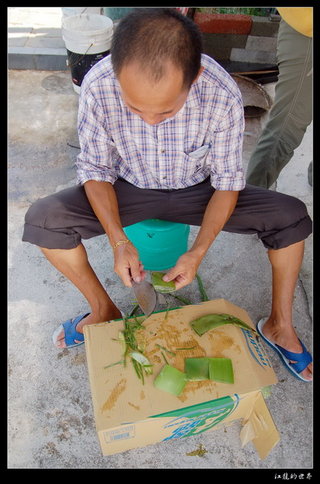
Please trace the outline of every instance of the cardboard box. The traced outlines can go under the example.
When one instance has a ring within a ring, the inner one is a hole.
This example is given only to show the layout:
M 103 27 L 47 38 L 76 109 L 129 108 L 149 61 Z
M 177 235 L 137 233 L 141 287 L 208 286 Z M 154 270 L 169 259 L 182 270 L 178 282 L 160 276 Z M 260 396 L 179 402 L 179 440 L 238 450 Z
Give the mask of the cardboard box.
M 279 440 L 279 435 L 261 393 L 262 388 L 276 383 L 277 379 L 266 353 L 257 336 L 251 331 L 232 325 L 225 325 L 198 336 L 190 326 L 192 320 L 210 313 L 227 313 L 235 316 L 254 327 L 246 311 L 222 299 L 152 314 L 143 324 L 144 329 L 136 331 L 136 338 L 144 347 L 144 354 L 153 365 L 153 374 L 146 376 L 144 384 L 138 378 L 128 357 L 126 367 L 120 362 L 123 358 L 123 347 L 119 340 L 119 332 L 125 327 L 122 320 L 84 326 L 85 344 L 96 426 L 103 455 L 109 455 L 167 440 L 195 435 L 242 418 L 243 425 L 240 435 L 242 446 L 252 440 L 261 458 L 265 458 Z M 226 357 L 232 360 L 234 372 L 234 384 L 219 383 L 207 380 L 187 382 L 183 392 L 177 397 L 154 387 L 153 382 L 165 363 L 163 353 L 170 365 L 184 372 L 184 359 L 188 357 Z M 164 351 L 161 346 L 172 352 Z

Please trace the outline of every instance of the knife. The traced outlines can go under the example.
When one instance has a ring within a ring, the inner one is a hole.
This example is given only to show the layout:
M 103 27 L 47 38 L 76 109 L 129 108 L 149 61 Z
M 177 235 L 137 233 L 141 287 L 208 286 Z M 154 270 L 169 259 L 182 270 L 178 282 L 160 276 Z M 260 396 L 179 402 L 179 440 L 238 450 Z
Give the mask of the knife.
M 135 296 L 140 307 L 143 312 L 147 317 L 151 315 L 155 308 L 157 304 L 157 294 L 152 284 L 144 280 L 138 283 L 132 280 L 132 285 Z

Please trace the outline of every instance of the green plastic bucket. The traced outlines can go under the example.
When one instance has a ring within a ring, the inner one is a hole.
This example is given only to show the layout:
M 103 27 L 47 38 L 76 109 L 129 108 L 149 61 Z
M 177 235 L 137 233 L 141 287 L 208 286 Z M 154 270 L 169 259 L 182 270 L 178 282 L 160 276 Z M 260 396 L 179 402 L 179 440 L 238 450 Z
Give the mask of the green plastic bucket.
M 157 219 L 149 219 L 123 228 L 127 236 L 138 250 L 140 258 L 145 270 L 160 271 L 168 269 L 174 266 L 179 257 L 188 250 L 188 238 L 190 230 L 190 226 L 185 224 L 175 223 Z

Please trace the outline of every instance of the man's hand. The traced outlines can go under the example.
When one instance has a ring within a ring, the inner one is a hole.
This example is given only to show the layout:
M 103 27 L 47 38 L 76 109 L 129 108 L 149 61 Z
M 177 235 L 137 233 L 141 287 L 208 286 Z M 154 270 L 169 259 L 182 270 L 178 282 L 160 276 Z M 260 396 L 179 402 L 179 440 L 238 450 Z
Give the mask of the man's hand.
M 191 283 L 196 276 L 198 268 L 201 262 L 202 257 L 197 256 L 190 251 L 189 251 L 180 256 L 175 266 L 167 272 L 163 279 L 165 282 L 173 281 L 175 282 L 176 290 L 180 289 L 185 286 Z
M 114 250 L 114 269 L 116 273 L 122 280 L 125 286 L 130 287 L 132 286 L 131 280 L 133 279 L 137 282 L 140 282 L 145 279 L 146 273 L 143 269 L 142 263 L 139 261 L 139 257 L 138 252 L 134 246 L 130 243 L 116 247 Z
M 111 183 L 90 180 L 84 184 L 84 188 L 89 201 L 96 215 L 104 229 L 109 239 L 111 246 L 114 246 L 117 241 L 125 240 L 126 236 L 123 230 L 120 218 L 116 194 Z M 140 261 L 138 253 L 135 247 L 131 243 L 127 243 L 114 248 L 114 270 L 122 280 L 126 287 L 132 287 L 131 280 L 134 279 L 137 283 L 144 279 L 146 274 Z
M 221 191 L 215 190 L 207 206 L 199 232 L 191 249 L 181 256 L 174 267 L 162 278 L 167 282 L 175 280 L 177 290 L 191 283 L 196 276 L 198 268 L 207 251 L 231 215 L 236 205 L 238 197 L 238 192 L 232 191 Z
M 191 249 L 181 256 L 174 267 L 162 278 L 167 282 L 175 280 L 177 290 L 191 283 L 195 277 L 200 264 L 207 251 L 231 215 L 237 202 L 238 196 L 238 192 L 232 191 L 220 191 L 216 190 L 213 194 L 207 206 L 199 232 Z

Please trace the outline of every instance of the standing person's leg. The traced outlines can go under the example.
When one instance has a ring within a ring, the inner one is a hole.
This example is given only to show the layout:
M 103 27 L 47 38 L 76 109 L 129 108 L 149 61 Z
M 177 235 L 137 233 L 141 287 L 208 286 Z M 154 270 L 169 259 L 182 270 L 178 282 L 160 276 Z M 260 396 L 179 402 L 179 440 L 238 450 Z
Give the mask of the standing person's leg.
M 306 130 L 312 119 L 312 39 L 299 33 L 281 19 L 278 35 L 277 54 L 279 70 L 279 77 L 275 89 L 275 99 L 269 114 L 269 118 L 264 128 L 256 146 L 250 158 L 247 170 L 247 183 L 268 188 L 276 181 L 281 171 L 290 160 L 295 149 L 300 145 Z

